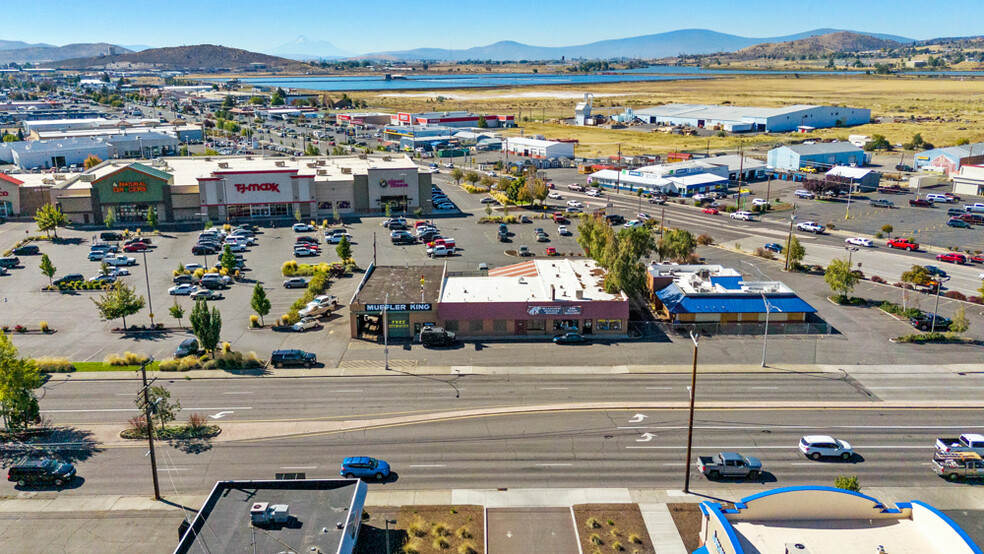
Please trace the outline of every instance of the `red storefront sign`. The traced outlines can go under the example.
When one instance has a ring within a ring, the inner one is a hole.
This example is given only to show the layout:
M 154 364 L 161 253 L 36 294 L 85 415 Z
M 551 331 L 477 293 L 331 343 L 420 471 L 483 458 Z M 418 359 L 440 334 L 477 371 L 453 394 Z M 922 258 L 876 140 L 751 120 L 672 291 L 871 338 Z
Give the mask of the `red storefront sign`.
M 4 197 L 9 196 L 9 192 L 8 191 L 4 191 L 0 190 L 0 197 Z
M 239 193 L 243 193 L 257 191 L 266 191 L 279 193 L 279 183 L 260 183 L 258 184 L 236 184 L 235 188 Z

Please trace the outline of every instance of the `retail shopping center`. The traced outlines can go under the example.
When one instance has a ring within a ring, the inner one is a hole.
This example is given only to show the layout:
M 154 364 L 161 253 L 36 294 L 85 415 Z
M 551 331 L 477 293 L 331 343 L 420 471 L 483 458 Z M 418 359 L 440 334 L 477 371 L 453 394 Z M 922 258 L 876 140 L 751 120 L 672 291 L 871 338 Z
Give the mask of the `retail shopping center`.
M 383 212 L 388 203 L 394 211 L 412 211 L 419 206 L 429 211 L 431 204 L 431 173 L 421 172 L 408 156 L 371 155 L 340 157 L 265 158 L 252 156 L 236 157 L 192 157 L 159 159 L 151 162 L 111 161 L 58 182 L 51 190 L 51 196 L 73 223 L 101 223 L 111 208 L 117 222 L 142 221 L 150 207 L 156 207 L 161 223 L 208 218 L 214 222 L 293 217 L 296 210 L 305 218 L 329 218 L 336 210 L 340 214 Z

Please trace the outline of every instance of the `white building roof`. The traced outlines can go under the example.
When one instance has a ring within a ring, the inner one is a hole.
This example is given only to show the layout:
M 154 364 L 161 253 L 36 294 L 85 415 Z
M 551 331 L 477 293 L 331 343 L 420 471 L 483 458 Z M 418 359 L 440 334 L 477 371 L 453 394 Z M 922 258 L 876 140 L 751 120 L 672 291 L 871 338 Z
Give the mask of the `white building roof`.
M 622 300 L 624 295 L 606 293 L 603 287 L 604 271 L 592 260 L 557 258 L 531 261 L 496 269 L 500 275 L 471 277 L 453 276 L 447 277 L 442 288 L 441 302 L 581 302 Z M 510 272 L 514 267 L 522 271 L 516 271 Z
M 827 175 L 855 179 L 861 179 L 867 175 L 874 172 L 872 169 L 846 166 L 845 166 L 835 166 L 825 174 Z
M 783 115 L 817 107 L 816 105 L 794 105 L 776 108 L 690 104 L 674 104 L 659 106 L 635 110 L 636 115 L 663 117 L 703 119 L 709 120 L 741 122 L 746 119 L 761 119 Z
M 540 139 L 535 139 L 524 137 L 509 137 L 504 139 L 510 144 L 544 148 L 560 144 L 564 144 L 558 141 L 552 141 Z

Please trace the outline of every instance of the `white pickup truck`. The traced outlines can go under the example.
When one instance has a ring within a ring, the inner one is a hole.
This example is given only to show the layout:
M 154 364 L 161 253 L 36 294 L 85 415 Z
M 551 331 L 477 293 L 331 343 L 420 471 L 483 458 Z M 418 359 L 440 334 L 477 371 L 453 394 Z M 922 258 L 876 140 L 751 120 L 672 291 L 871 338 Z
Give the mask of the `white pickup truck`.
M 796 226 L 798 230 L 815 233 L 816 234 L 823 234 L 825 230 L 825 227 L 815 222 L 812 221 L 800 222 L 797 226 Z
M 936 447 L 939 452 L 946 453 L 971 452 L 979 455 L 984 456 L 984 435 L 973 433 L 965 433 L 957 437 L 949 437 L 937 438 Z
M 136 259 L 122 255 L 118 255 L 116 256 L 110 256 L 103 259 L 102 261 L 112 266 L 132 266 L 136 264 Z

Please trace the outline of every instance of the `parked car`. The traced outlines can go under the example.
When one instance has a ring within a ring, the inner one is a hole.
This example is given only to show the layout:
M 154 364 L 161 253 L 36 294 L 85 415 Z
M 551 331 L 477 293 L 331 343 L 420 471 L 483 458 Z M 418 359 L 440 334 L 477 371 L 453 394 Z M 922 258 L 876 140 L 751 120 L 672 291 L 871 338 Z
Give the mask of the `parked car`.
M 968 229 L 972 228 L 971 224 L 966 221 L 966 220 L 958 218 L 951 218 L 946 223 L 948 227 L 955 228 L 964 228 Z
M 520 216 L 520 223 L 532 223 L 532 220 L 527 215 L 524 215 Z
M 348 457 L 343 459 L 340 468 L 340 476 L 347 478 L 367 478 L 372 477 L 380 481 L 389 476 L 391 469 L 387 462 L 369 457 Z
M 630 229 L 643 226 L 645 224 L 640 220 L 636 219 L 628 221 L 624 224 L 623 225 L 624 228 Z
M 967 215 L 966 211 L 960 208 L 948 208 L 947 215 L 953 217 L 958 217 L 962 216 Z
M 296 349 L 285 349 L 281 350 L 276 350 L 271 353 L 270 364 L 276 368 L 281 368 L 287 366 L 301 366 L 310 368 L 317 364 L 317 358 L 315 354 Z
M 561 194 L 557 192 L 551 192 L 548 194 L 548 198 L 560 200 L 563 198 Z
M 870 206 L 878 208 L 894 208 L 894 203 L 889 200 L 885 199 L 872 199 L 868 202 Z
M 306 279 L 299 277 L 292 278 L 286 279 L 283 283 L 284 288 L 302 288 L 307 287 L 308 283 Z
M 846 461 L 853 457 L 853 448 L 848 442 L 823 435 L 802 436 L 799 446 L 799 450 L 806 456 L 814 460 L 818 460 L 824 457 L 839 457 Z
M 295 223 L 292 227 L 293 232 L 313 232 L 316 230 L 314 226 L 306 223 Z
M 947 278 L 948 276 L 947 272 L 937 266 L 933 265 L 925 265 L 924 268 L 929 275 L 933 277 L 940 277 Z
M 320 242 L 317 237 L 305 235 L 296 237 L 295 241 L 295 245 L 304 244 L 318 245 Z M 326 232 L 326 236 L 330 233 Z
M 428 257 L 444 257 L 451 256 L 455 251 L 454 246 L 450 247 L 443 245 L 438 244 L 432 247 L 427 248 L 426 253 Z
M 936 259 L 940 261 L 958 264 L 963 264 L 967 263 L 967 258 L 964 254 L 952 252 L 937 254 Z
M 343 238 L 351 242 L 353 237 L 347 233 L 338 233 L 326 237 L 326 243 L 331 244 L 339 244 Z
M 62 277 L 53 281 L 53 286 L 62 286 L 77 282 L 83 282 L 86 280 L 82 274 L 75 273 L 77 274 L 69 274 Z
M 764 245 L 764 249 L 777 253 L 781 253 L 783 250 L 783 246 L 777 243 L 768 243 Z
M 181 342 L 174 352 L 174 356 L 177 358 L 199 354 L 201 351 L 197 338 L 187 338 Z
M 814 193 L 802 189 L 794 191 L 794 195 L 800 198 L 811 199 L 815 198 Z
M 934 203 L 932 201 L 924 199 L 920 199 L 910 199 L 908 202 L 911 207 L 934 207 Z
M 745 211 L 737 211 L 730 215 L 731 219 L 746 221 L 752 221 L 754 216 L 751 212 Z
M 976 433 L 964 433 L 957 437 L 941 437 L 936 439 L 936 447 L 939 452 L 950 453 L 966 452 L 975 453 L 979 455 L 984 455 L 984 435 Z
M 957 218 L 967 223 L 972 224 L 984 224 L 984 215 L 975 213 L 965 213 L 958 216 Z
M 498 202 L 495 198 L 491 197 L 485 197 L 480 200 L 481 205 L 482 204 L 497 204 Z
M 11 253 L 16 256 L 25 255 L 36 255 L 40 254 L 40 248 L 36 245 L 30 244 L 15 248 Z
M 142 242 L 134 242 L 124 246 L 124 252 L 140 252 L 148 250 L 148 245 Z
M 711 456 L 698 456 L 696 469 L 709 478 L 714 479 L 722 477 L 730 478 L 737 477 L 754 479 L 758 477 L 762 469 L 762 463 L 758 458 L 745 457 L 740 454 L 731 452 L 724 452 Z
M 190 298 L 193 300 L 219 300 L 224 298 L 223 294 L 214 290 L 207 288 L 202 288 L 190 294 Z
M 102 250 L 91 250 L 88 255 L 88 261 L 102 261 L 107 257 L 108 253 Z
M 304 257 L 317 256 L 319 255 L 319 251 L 313 248 L 306 246 L 295 246 L 293 252 L 296 257 Z
M 100 274 L 89 279 L 88 282 L 92 283 L 101 284 L 109 284 L 115 282 L 117 278 L 115 276 Z
M 755 206 L 767 206 L 769 205 L 769 201 L 765 199 L 758 198 L 754 198 L 752 201 L 752 205 Z
M 925 199 L 930 202 L 937 203 L 953 203 L 954 199 L 944 194 L 926 194 Z
M 560 225 L 558 228 L 558 234 L 562 236 L 566 236 L 570 234 L 571 234 L 570 231 L 566 225 Z
M 132 266 L 136 264 L 135 258 L 129 257 L 122 255 L 105 257 L 102 261 L 110 265 L 115 266 Z
M 321 326 L 318 321 L 312 318 L 303 318 L 296 323 L 292 325 L 292 330 L 296 332 L 302 332 L 307 330 L 317 328 Z
M 570 200 L 567 202 L 567 206 L 575 208 L 583 208 L 583 204 L 580 201 L 576 200 Z
M 846 239 L 845 238 L 845 243 L 857 246 L 866 247 L 873 247 L 873 242 L 869 239 L 861 237 L 851 237 Z
M 942 316 L 928 312 L 924 312 L 917 316 L 909 317 L 909 323 L 915 328 L 924 332 L 933 330 L 940 331 L 947 331 L 952 323 L 951 320 Z
M 521 245 L 518 250 L 518 254 L 523 257 L 530 256 L 532 255 L 532 253 L 527 245 Z
M 598 197 L 602 194 L 601 193 L 600 189 L 597 189 L 594 188 L 587 190 L 586 194 L 589 196 L 594 197 Z
M 217 253 L 217 249 L 211 246 L 198 244 L 192 247 L 191 252 L 194 255 L 213 255 Z
M 716 208 L 710 207 L 709 207 L 701 209 L 702 213 L 706 214 L 715 215 L 719 214 L 719 210 Z
M 169 295 L 190 295 L 197 290 L 197 287 L 191 284 L 182 284 L 175 286 L 168 289 Z
M 53 484 L 59 487 L 72 480 L 76 475 L 76 469 L 72 464 L 59 462 L 49 459 L 23 461 L 8 468 L 7 480 L 14 482 L 21 487 L 33 484 Z
M 556 344 L 577 344 L 581 343 L 586 342 L 586 338 L 579 333 L 571 331 L 553 338 L 553 342 Z

